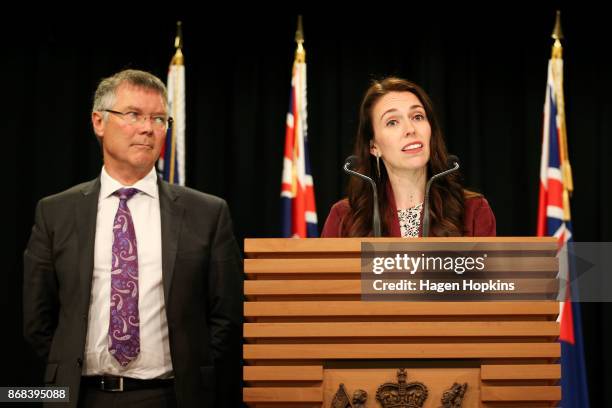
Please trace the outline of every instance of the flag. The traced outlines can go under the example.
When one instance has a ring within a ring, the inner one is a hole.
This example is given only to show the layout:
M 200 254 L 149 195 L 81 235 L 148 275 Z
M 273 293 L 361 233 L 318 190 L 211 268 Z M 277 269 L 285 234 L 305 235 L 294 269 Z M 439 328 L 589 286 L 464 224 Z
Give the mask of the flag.
M 167 85 L 168 95 L 169 113 L 173 120 L 172 125 L 168 127 L 165 143 L 162 148 L 158 162 L 158 169 L 164 180 L 170 183 L 175 184 L 185 185 L 185 83 L 185 71 L 183 54 L 181 50 L 182 44 L 181 23 L 177 22 L 177 35 L 175 41 L 176 52 L 172 59 L 169 67 Z
M 282 233 L 284 237 L 317 237 L 318 233 L 313 182 L 308 153 L 307 124 L 306 66 L 300 17 L 296 34 L 297 48 L 292 73 L 290 102 L 286 120 L 285 146 L 281 190 L 282 214 Z
M 557 14 L 557 22 L 553 36 L 555 40 L 551 59 L 549 60 L 544 113 L 540 175 L 540 188 L 537 232 L 537 236 L 555 236 L 558 240 L 559 248 L 573 240 L 569 200 L 569 193 L 573 190 L 573 186 L 567 148 L 563 87 L 563 66 L 559 14 Z M 561 377 L 562 397 L 561 408 L 589 408 L 589 403 L 581 324 L 580 303 L 570 301 L 569 285 L 566 285 L 566 300 L 560 303 L 560 318 L 561 331 L 560 335 L 562 372 Z M 571 259 L 567 259 L 569 274 L 567 281 L 571 281 L 573 272 Z

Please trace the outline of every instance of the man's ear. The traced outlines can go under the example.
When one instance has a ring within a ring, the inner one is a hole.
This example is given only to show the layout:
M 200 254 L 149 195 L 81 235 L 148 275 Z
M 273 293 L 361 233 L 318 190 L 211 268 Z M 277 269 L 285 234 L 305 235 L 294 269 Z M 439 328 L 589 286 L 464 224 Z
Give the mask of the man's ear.
M 102 138 L 103 137 L 106 124 L 102 113 L 95 111 L 97 112 L 92 112 L 91 118 L 94 131 L 94 132 L 98 138 Z

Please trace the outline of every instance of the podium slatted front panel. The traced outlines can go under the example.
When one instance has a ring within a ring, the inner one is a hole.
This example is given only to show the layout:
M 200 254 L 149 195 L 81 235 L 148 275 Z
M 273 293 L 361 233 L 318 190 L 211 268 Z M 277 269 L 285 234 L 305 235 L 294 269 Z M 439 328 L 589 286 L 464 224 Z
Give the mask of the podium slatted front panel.
M 555 276 L 558 270 L 555 238 L 437 238 L 419 239 L 375 238 L 317 239 L 245 239 L 245 267 L 244 380 L 243 399 L 251 407 L 323 407 L 326 370 L 333 366 L 405 368 L 411 378 L 411 367 L 433 368 L 444 373 L 445 367 L 472 367 L 478 370 L 477 384 L 469 384 L 468 392 L 479 407 L 526 407 L 553 406 L 561 397 L 557 314 L 559 310 L 558 302 L 552 301 L 461 302 L 361 301 L 361 242 L 401 243 L 419 251 L 426 242 L 440 242 L 451 247 L 460 242 L 479 243 L 479 249 L 504 254 L 487 260 L 487 272 L 493 280 L 497 272 L 512 272 L 515 277 L 537 273 L 546 276 Z M 440 401 L 428 400 L 426 406 L 441 406 Z M 367 406 L 379 406 L 371 394 Z M 512 270 L 508 268 L 508 257 L 512 257 Z

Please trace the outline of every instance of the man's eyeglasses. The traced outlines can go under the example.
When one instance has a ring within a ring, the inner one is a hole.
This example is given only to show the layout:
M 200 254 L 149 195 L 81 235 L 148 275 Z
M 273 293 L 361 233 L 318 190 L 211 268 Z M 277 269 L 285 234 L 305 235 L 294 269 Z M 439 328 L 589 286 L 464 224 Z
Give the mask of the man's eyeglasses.
M 145 120 L 151 120 L 152 125 L 155 129 L 159 130 L 163 130 L 167 129 L 171 125 L 173 121 L 172 117 L 147 115 L 140 113 L 132 111 L 125 112 L 121 112 L 108 109 L 104 109 L 103 111 L 119 115 L 128 123 L 133 125 L 140 124 L 144 123 Z

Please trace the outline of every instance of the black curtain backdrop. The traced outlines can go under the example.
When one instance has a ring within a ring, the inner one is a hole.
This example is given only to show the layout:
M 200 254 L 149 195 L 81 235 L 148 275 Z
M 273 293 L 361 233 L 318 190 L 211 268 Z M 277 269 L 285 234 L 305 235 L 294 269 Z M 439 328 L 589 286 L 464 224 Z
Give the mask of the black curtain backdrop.
M 90 123 L 91 98 L 99 80 L 125 68 L 145 69 L 165 80 L 173 49 L 176 20 L 183 20 L 187 91 L 187 185 L 225 198 L 231 207 L 237 239 L 280 236 L 280 185 L 285 126 L 295 42 L 296 15 L 235 16 L 197 12 L 161 12 L 138 19 L 133 8 L 129 18 L 115 17 L 97 20 L 50 17 L 11 32 L 3 54 L 3 81 L 9 96 L 2 123 L 10 180 L 16 180 L 5 217 L 15 231 L 15 240 L 4 247 L 11 262 L 1 288 L 7 340 L 0 385 L 33 385 L 41 378 L 41 365 L 21 337 L 22 254 L 30 233 L 37 200 L 99 175 L 102 159 Z M 496 215 L 498 236 L 535 236 L 544 94 L 555 8 L 505 10 L 503 5 L 477 10 L 395 10 L 391 4 L 379 4 L 370 15 L 360 17 L 313 13 L 304 15 L 308 73 L 308 133 L 320 230 L 332 203 L 343 196 L 346 180 L 340 166 L 350 152 L 356 128 L 359 102 L 371 79 L 394 74 L 420 83 L 432 97 L 445 133 L 449 151 L 461 157 L 465 185 L 486 195 Z M 612 154 L 612 65 L 606 47 L 608 19 L 602 10 L 588 8 L 563 11 L 565 92 L 569 146 L 575 189 L 571 205 L 576 241 L 612 241 L 610 158 Z M 612 406 L 611 308 L 609 304 L 582 304 L 585 350 L 592 407 Z

